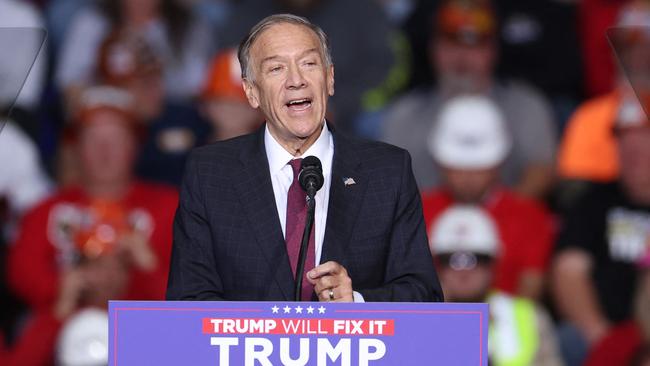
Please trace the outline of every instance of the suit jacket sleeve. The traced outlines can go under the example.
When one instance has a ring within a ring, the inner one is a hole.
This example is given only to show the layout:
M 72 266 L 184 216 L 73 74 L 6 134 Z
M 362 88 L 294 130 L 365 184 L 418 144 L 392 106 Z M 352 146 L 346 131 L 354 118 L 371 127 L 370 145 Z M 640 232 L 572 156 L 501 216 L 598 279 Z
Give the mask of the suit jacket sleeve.
M 170 300 L 223 300 L 223 288 L 220 276 L 218 272 L 213 251 L 209 221 L 204 203 L 204 196 L 199 179 L 199 172 L 201 167 L 200 156 L 196 151 L 189 156 L 181 188 L 179 203 L 174 220 L 172 253 L 166 298 Z
M 411 159 L 409 153 L 404 150 L 403 155 L 402 175 L 392 228 L 390 232 L 390 242 L 385 271 L 384 285 L 370 289 L 355 289 L 363 295 L 365 301 L 400 301 L 405 302 L 428 301 L 443 301 L 443 294 L 435 270 L 429 249 L 422 208 L 421 199 L 415 181 L 411 166 Z

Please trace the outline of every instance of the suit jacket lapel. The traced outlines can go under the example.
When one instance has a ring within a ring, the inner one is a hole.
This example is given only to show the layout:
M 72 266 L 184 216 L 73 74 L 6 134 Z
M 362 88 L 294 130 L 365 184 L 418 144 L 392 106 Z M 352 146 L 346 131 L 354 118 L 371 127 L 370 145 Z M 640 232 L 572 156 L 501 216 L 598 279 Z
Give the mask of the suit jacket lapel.
M 264 126 L 257 132 L 257 140 L 252 149 L 244 149 L 240 156 L 242 168 L 235 177 L 235 186 L 245 212 L 249 220 L 251 227 L 261 251 L 268 261 L 270 268 L 274 268 L 274 278 L 286 300 L 292 300 L 294 292 L 294 278 L 292 273 L 275 201 L 269 169 L 264 144 Z
M 363 196 L 367 186 L 367 176 L 358 169 L 361 162 L 358 156 L 346 138 L 337 133 L 332 132 L 334 140 L 334 153 L 329 202 L 325 235 L 320 262 L 323 263 L 330 260 L 345 263 L 345 254 L 360 208 Z

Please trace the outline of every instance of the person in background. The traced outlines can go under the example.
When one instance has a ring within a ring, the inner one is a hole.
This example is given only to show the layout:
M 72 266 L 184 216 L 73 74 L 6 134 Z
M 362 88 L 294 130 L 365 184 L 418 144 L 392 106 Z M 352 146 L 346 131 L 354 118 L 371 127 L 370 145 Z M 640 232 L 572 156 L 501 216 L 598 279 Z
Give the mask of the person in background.
M 228 139 L 253 132 L 260 127 L 264 120 L 263 114 L 250 106 L 242 87 L 241 70 L 235 49 L 227 49 L 221 51 L 212 62 L 207 79 L 202 92 L 202 110 L 211 124 L 212 130 L 209 140 L 219 141 Z
M 136 173 L 139 178 L 175 186 L 179 185 L 187 156 L 192 148 L 203 144 L 207 139 L 210 127 L 193 106 L 167 98 L 165 91 L 163 61 L 161 57 L 146 39 L 136 33 L 121 31 L 117 31 L 109 36 L 101 45 L 99 55 L 97 77 L 103 84 L 115 86 L 130 93 L 137 107 L 134 111 L 143 126 L 144 134 L 136 165 Z
M 611 329 L 593 348 L 589 353 L 585 366 L 631 365 L 635 358 L 642 358 L 642 353 L 645 351 L 647 359 L 647 350 L 643 350 L 650 345 L 650 250 L 647 260 L 642 262 L 639 269 L 639 281 L 635 293 L 634 310 L 633 317 L 629 320 Z
M 611 91 L 588 100 L 578 107 L 569 121 L 558 151 L 557 170 L 561 180 L 578 182 L 585 181 L 603 183 L 615 181 L 618 177 L 620 168 L 617 155 L 616 138 L 611 134 L 611 130 L 617 121 L 644 118 L 643 111 L 623 71 L 619 69 L 617 74 L 615 88 Z M 628 3 L 621 11 L 617 24 L 620 27 L 650 26 L 650 1 L 644 0 L 635 0 Z M 634 49 L 640 47 L 648 47 L 650 40 L 647 35 L 636 36 L 631 33 L 628 39 L 615 38 L 624 50 L 619 56 L 625 65 L 633 65 Z M 614 58 L 610 48 L 609 57 Z
M 532 197 L 543 197 L 548 191 L 553 181 L 553 166 L 556 141 L 552 111 L 547 102 L 540 94 L 524 84 L 515 82 L 502 82 L 497 79 L 495 73 L 497 55 L 496 30 L 496 19 L 491 9 L 482 2 L 451 0 L 443 3 L 439 9 L 429 45 L 431 67 L 437 77 L 437 84 L 432 90 L 417 90 L 402 97 L 388 111 L 384 123 L 382 137 L 385 141 L 407 149 L 412 154 L 414 171 L 420 190 L 428 190 L 440 184 L 441 178 L 437 171 L 431 168 L 434 162 L 427 150 L 426 138 L 435 127 L 432 120 L 446 100 L 458 95 L 471 94 L 487 96 L 494 100 L 504 112 L 506 124 L 513 141 L 512 149 L 500 171 L 503 183 L 520 193 Z
M 566 358 L 571 365 L 580 365 L 589 349 L 596 344 L 607 334 L 611 327 L 631 318 L 633 310 L 633 294 L 639 280 L 637 266 L 647 253 L 650 240 L 650 124 L 645 116 L 635 120 L 621 120 L 611 132 L 617 140 L 620 171 L 620 176 L 617 181 L 605 184 L 596 184 L 590 187 L 564 216 L 551 273 L 551 288 L 554 301 L 563 322 L 560 332 Z
M 436 122 L 437 127 L 429 137 L 428 147 L 433 161 L 429 167 L 430 171 L 438 169 L 443 180 L 441 186 L 423 192 L 422 199 L 426 225 L 430 228 L 444 210 L 455 204 L 474 204 L 482 207 L 493 217 L 501 237 L 500 257 L 495 262 L 494 287 L 504 292 L 532 299 L 541 299 L 548 259 L 552 250 L 553 232 L 550 215 L 540 203 L 520 195 L 502 184 L 499 173 L 509 152 L 512 142 L 507 132 L 503 114 L 496 104 L 486 97 L 474 96 L 461 96 L 450 100 L 442 107 Z
M 69 110 L 73 112 L 77 97 L 84 88 L 99 83 L 94 74 L 97 65 L 99 49 L 103 40 L 115 31 L 123 31 L 140 34 L 162 58 L 165 95 L 177 101 L 186 101 L 198 95 L 206 68 L 215 46 L 215 40 L 209 26 L 193 17 L 189 9 L 175 0 L 143 0 L 139 1 L 117 0 L 102 0 L 96 4 L 76 13 L 69 26 L 59 54 L 55 76 L 55 82 L 63 93 Z
M 577 7 L 586 1 L 568 1 L 546 0 L 529 1 L 511 0 L 467 0 L 490 4 L 494 9 L 498 30 L 495 36 L 498 42 L 499 56 L 497 62 L 497 74 L 503 79 L 525 81 L 540 89 L 552 105 L 560 128 L 560 132 L 569 115 L 583 96 L 583 71 L 577 20 Z M 416 3 L 403 26 L 412 47 L 412 75 L 410 88 L 428 86 L 435 82 L 427 54 L 428 36 L 436 19 L 435 12 L 445 0 L 421 0 Z M 602 36 L 604 29 L 597 34 L 605 46 L 607 42 Z M 610 0 L 595 0 L 599 2 L 618 3 Z
M 490 365 L 531 366 L 541 366 L 562 365 L 553 325 L 549 316 L 543 308 L 529 299 L 510 295 L 493 287 L 495 276 L 496 264 L 500 255 L 501 242 L 496 224 L 485 211 L 478 206 L 468 205 L 453 205 L 446 209 L 433 224 L 430 231 L 430 248 L 440 275 L 440 279 L 445 298 L 451 302 L 488 302 L 490 314 L 488 338 Z
M 64 188 L 28 212 L 19 226 L 17 238 L 10 250 L 8 264 L 8 278 L 11 289 L 35 312 L 51 307 L 59 291 L 62 275 L 67 271 L 78 268 L 88 268 L 83 291 L 82 305 L 105 305 L 105 298 L 155 300 L 164 298 L 171 246 L 171 228 L 178 197 L 173 189 L 136 180 L 133 173 L 137 142 L 137 123 L 131 108 L 133 100 L 128 95 L 112 89 L 96 88 L 85 91 L 79 113 L 71 125 L 81 171 L 76 185 Z

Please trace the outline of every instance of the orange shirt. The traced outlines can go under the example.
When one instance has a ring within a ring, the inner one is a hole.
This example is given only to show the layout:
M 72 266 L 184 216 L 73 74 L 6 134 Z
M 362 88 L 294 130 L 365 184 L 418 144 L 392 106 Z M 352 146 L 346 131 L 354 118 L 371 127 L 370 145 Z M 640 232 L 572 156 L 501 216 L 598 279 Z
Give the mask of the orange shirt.
M 618 111 L 620 98 L 619 93 L 615 91 L 587 101 L 578 107 L 568 123 L 558 154 L 558 173 L 562 178 L 607 182 L 617 179 L 619 172 L 618 155 L 616 141 L 612 131 Z

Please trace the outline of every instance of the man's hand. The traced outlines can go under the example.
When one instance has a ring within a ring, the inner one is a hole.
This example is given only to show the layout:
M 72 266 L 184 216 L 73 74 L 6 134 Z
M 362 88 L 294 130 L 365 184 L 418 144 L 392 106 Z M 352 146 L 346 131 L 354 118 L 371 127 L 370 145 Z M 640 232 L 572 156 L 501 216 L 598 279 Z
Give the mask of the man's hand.
M 348 275 L 347 270 L 339 264 L 333 261 L 329 261 L 316 267 L 307 273 L 307 278 L 312 285 L 314 285 L 314 290 L 318 296 L 319 301 L 324 302 L 354 302 L 352 285 L 352 281 Z

